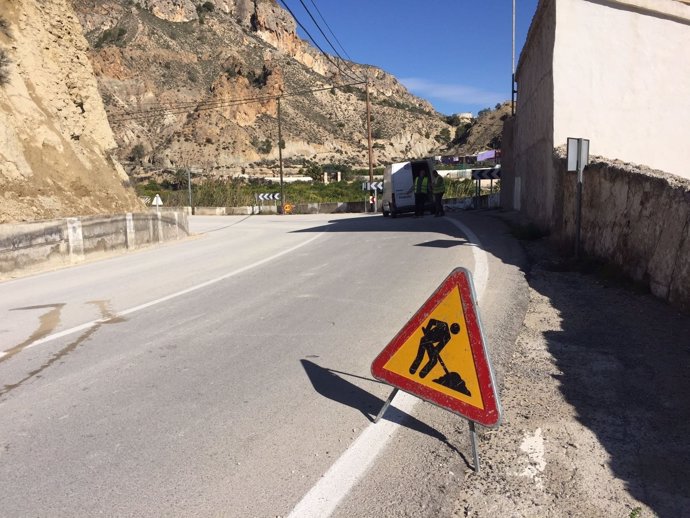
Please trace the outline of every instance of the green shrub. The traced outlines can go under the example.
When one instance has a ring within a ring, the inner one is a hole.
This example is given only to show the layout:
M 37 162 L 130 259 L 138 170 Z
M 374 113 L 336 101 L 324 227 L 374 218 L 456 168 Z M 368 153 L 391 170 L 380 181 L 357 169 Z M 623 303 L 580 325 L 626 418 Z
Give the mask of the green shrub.
M 273 73 L 264 65 L 262 68 L 261 72 L 250 71 L 246 76 L 250 83 L 255 87 L 260 88 L 264 87 L 267 83 L 269 76 Z
M 0 86 L 6 85 L 9 81 L 9 71 L 8 69 L 11 62 L 10 58 L 7 55 L 5 49 L 0 49 Z
M 441 143 L 446 143 L 450 142 L 451 139 L 450 132 L 449 128 L 445 127 L 444 127 L 435 138 L 435 140 Z
M 9 23 L 4 17 L 0 15 L 0 32 L 9 38 L 11 38 L 12 37 L 11 30 Z
M 320 181 L 323 176 L 323 170 L 320 164 L 314 162 L 306 161 L 303 167 L 299 169 L 299 174 L 303 176 L 307 176 L 311 178 L 316 181 Z
M 252 140 L 252 144 L 257 150 L 261 154 L 269 154 L 272 150 L 272 142 L 267 138 L 260 142 L 255 136 Z
M 137 161 L 142 159 L 146 154 L 145 148 L 144 148 L 143 144 L 139 143 L 132 147 L 132 148 L 130 152 L 130 159 L 133 161 Z
M 198 16 L 198 20 L 200 24 L 205 24 L 205 16 L 209 13 L 213 12 L 215 10 L 215 6 L 211 1 L 207 1 L 200 5 L 197 5 L 196 10 Z
M 124 38 L 127 33 L 127 29 L 123 27 L 114 27 L 104 31 L 99 38 L 95 44 L 95 48 L 100 48 L 106 45 L 114 44 L 120 46 L 124 43 Z

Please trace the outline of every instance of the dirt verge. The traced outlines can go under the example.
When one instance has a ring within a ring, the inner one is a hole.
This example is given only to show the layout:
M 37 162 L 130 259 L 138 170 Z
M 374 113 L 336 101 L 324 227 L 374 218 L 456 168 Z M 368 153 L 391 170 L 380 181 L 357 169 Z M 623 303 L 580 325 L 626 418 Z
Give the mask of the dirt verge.
M 467 469 L 464 484 L 453 502 L 453 517 L 611 516 L 637 518 L 690 516 L 690 368 L 690 318 L 631 285 L 608 279 L 597 273 L 585 274 L 554 256 L 543 240 L 525 243 L 533 265 L 529 274 L 530 304 L 502 390 L 504 421 L 499 429 L 482 434 L 479 445 L 483 465 L 478 475 Z

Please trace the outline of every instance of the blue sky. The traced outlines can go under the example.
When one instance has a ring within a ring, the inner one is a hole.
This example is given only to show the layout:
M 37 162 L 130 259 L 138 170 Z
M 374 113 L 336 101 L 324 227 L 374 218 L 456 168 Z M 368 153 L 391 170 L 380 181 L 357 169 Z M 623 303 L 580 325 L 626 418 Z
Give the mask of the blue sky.
M 281 0 L 289 7 L 322 49 L 331 54 L 335 54 L 301 4 L 306 6 L 341 55 L 355 62 L 374 65 L 394 75 L 413 93 L 431 102 L 438 111 L 445 114 L 468 112 L 475 114 L 480 110 L 510 99 L 511 76 L 512 0 Z M 516 0 L 516 65 L 537 5 L 538 0 Z M 299 36 L 309 40 L 304 31 L 298 28 Z M 328 27 L 321 20 L 319 13 L 324 17 Z M 338 46 L 339 41 L 347 54 Z M 328 31 L 329 26 L 336 38 Z

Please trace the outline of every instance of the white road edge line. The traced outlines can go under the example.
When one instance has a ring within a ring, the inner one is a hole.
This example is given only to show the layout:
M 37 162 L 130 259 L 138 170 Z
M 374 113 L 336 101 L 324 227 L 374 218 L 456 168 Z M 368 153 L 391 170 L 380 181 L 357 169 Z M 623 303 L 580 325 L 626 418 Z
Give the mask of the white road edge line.
M 382 419 L 376 424 L 370 423 L 352 444 L 335 462 L 293 509 L 287 518 L 327 518 L 365 473 L 399 427 L 406 414 L 410 414 L 420 400 L 415 396 L 399 391 L 390 404 L 401 412 L 392 413 L 390 409 L 386 415 L 389 419 Z M 460 229 L 467 238 L 472 249 L 475 265 L 474 271 L 472 276 L 478 299 L 481 300 L 488 283 L 488 258 L 477 236 L 466 226 L 450 217 L 445 219 Z
M 100 319 L 91 321 L 47 336 L 33 342 L 24 348 L 24 350 L 82 331 L 87 330 L 96 325 L 104 323 L 114 318 L 126 316 L 156 305 L 190 293 L 209 286 L 257 267 L 296 250 L 311 243 L 325 234 L 325 232 L 321 232 L 315 236 L 297 245 L 266 258 L 218 277 L 191 287 L 128 309 L 121 311 L 106 319 Z

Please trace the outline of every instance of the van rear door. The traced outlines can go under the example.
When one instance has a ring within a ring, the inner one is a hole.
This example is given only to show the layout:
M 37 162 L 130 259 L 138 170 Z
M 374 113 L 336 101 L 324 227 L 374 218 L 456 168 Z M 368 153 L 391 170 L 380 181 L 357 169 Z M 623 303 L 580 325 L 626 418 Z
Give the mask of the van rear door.
M 410 162 L 391 164 L 391 190 L 395 197 L 395 204 L 398 210 L 404 210 L 405 208 L 414 207 L 413 179 L 412 166 Z

